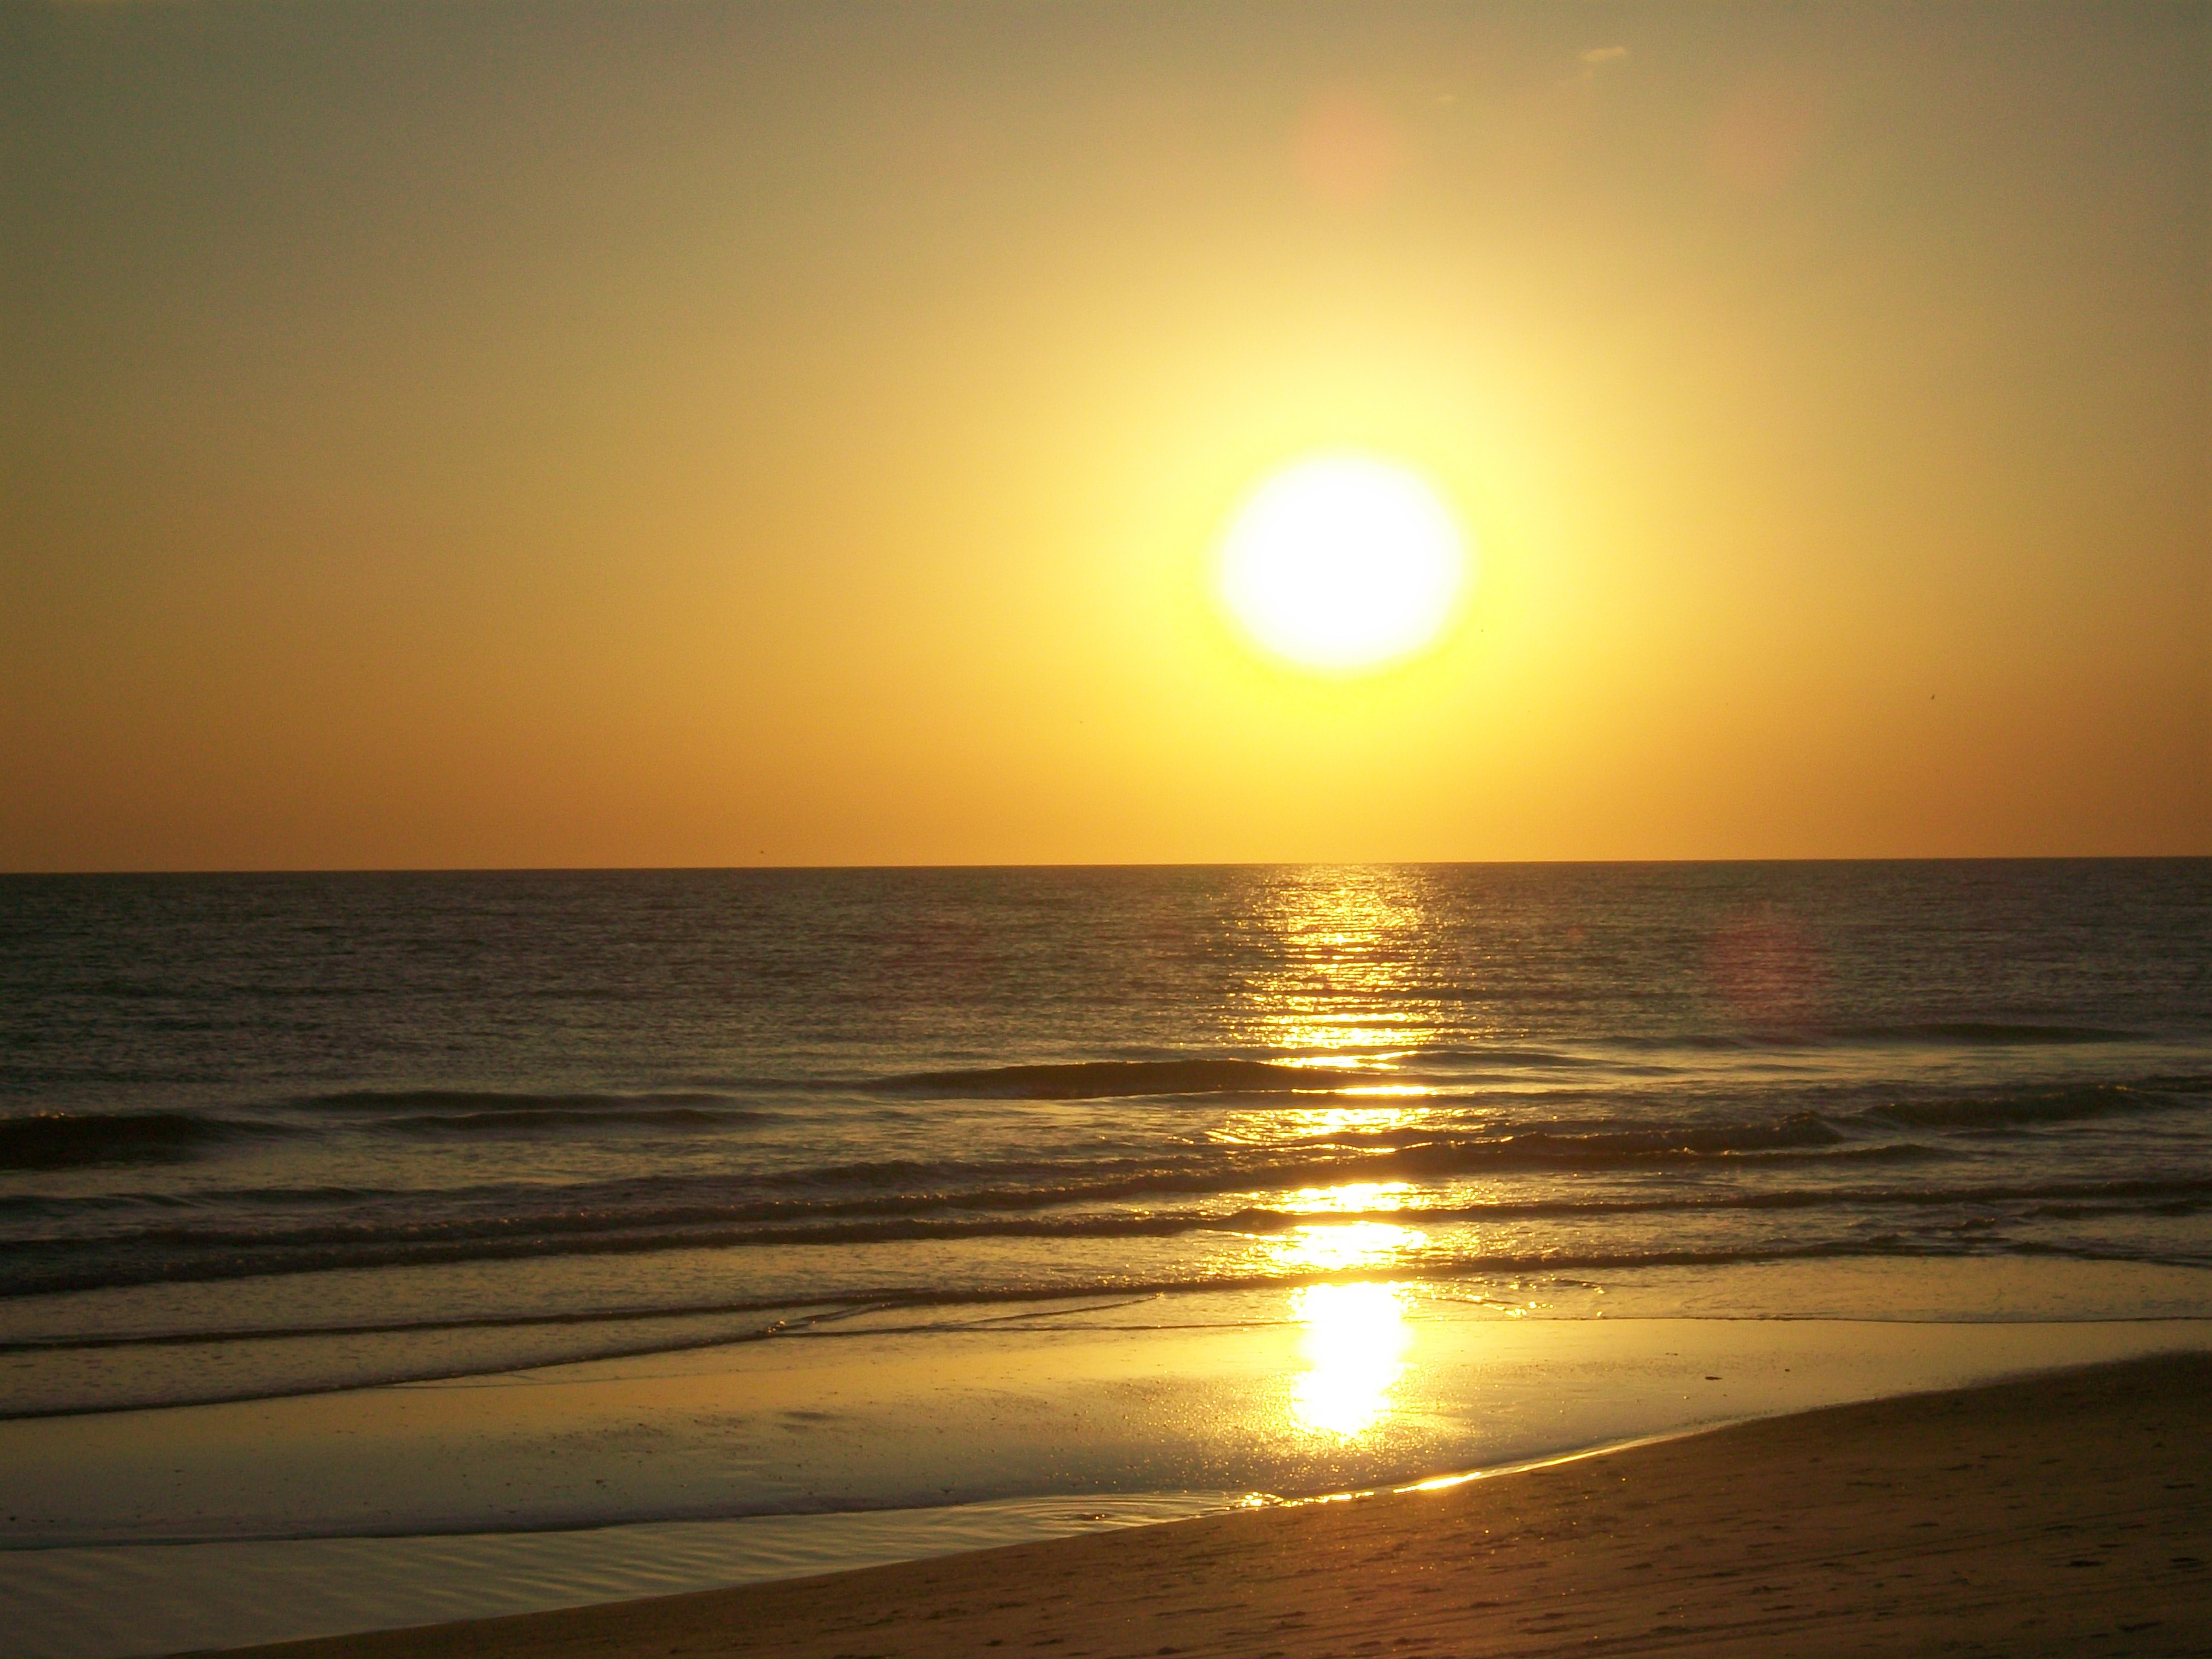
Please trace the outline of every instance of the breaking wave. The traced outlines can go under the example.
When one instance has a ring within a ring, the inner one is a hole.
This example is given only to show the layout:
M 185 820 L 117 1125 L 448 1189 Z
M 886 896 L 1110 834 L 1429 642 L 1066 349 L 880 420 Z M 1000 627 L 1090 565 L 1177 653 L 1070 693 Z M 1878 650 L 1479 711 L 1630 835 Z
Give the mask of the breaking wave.
M 44 1113 L 0 1118 L 0 1169 L 24 1170 L 64 1169 L 100 1165 L 168 1163 L 189 1158 L 215 1146 L 246 1139 L 285 1133 L 276 1127 L 173 1111 L 108 1114 Z

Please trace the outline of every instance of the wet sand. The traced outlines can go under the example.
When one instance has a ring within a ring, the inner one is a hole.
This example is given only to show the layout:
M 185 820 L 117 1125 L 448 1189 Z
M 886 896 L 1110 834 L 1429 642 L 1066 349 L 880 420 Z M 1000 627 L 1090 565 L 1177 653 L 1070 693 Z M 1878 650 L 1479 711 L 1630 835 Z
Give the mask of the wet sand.
M 2212 1654 L 2212 1358 L 2194 1354 L 2106 1365 L 1991 1386 L 1809 1411 L 1444 1488 L 1234 1514 L 778 1583 L 239 1650 L 330 1656 L 899 1655 L 1738 1654 Z

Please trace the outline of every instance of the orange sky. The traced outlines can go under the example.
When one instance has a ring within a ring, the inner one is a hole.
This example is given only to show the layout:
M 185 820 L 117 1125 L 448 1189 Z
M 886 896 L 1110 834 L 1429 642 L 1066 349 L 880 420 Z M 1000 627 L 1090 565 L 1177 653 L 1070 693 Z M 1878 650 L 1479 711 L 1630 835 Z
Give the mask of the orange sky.
M 7 458 L 0 551 L 0 869 L 2212 853 L 2212 19 L 2203 6 L 1322 6 L 1075 0 L 559 5 L 125 0 L 14 7 L 0 22 L 8 300 L 0 313 Z M 1429 655 L 1365 679 L 1319 679 L 1255 658 L 1206 586 L 1225 514 L 1273 467 L 1342 447 L 1398 459 L 1437 483 L 1480 551 L 1462 625 Z

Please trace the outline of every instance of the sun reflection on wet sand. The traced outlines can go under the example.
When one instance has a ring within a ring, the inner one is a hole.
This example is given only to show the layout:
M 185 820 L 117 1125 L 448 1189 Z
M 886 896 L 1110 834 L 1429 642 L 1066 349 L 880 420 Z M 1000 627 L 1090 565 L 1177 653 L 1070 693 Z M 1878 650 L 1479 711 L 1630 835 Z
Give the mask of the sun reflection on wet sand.
M 1305 1326 L 1300 1346 L 1309 1365 L 1293 1383 L 1290 1410 L 1296 1425 L 1309 1432 L 1352 1439 L 1386 1421 L 1392 1407 L 1392 1389 L 1406 1369 L 1403 1355 L 1411 1340 L 1403 1291 L 1396 1285 L 1356 1283 L 1308 1285 L 1292 1294 L 1291 1308 Z
M 1410 1341 L 1405 1291 L 1396 1284 L 1350 1283 L 1306 1285 L 1291 1294 L 1291 1313 L 1304 1325 L 1299 1345 L 1306 1367 L 1292 1382 L 1289 1411 L 1295 1425 L 1307 1432 L 1352 1439 L 1383 1423 L 1391 1411 L 1392 1390 L 1405 1370 L 1404 1353 Z M 1276 1262 L 1285 1269 L 1339 1272 L 1402 1261 L 1426 1241 L 1418 1229 L 1383 1222 L 1364 1220 L 1300 1225 L 1271 1243 Z M 1346 1210 L 1382 1206 L 1386 1188 L 1365 1184 L 1299 1194 L 1301 1198 Z

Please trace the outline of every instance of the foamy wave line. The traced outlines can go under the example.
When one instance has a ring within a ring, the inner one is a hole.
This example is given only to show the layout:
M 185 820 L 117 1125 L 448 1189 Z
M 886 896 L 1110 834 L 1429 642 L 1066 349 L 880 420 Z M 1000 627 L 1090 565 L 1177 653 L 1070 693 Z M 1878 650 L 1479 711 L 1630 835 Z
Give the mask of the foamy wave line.
M 1923 1210 L 1959 1206 L 2096 1205 L 2167 1214 L 2192 1212 L 2212 1199 L 2212 1174 L 2166 1179 L 1916 1188 L 1792 1189 L 1609 1199 L 1547 1199 L 1324 1212 L 1252 1206 L 1225 1212 L 1195 1211 L 1060 1216 L 904 1216 L 751 1225 L 668 1225 L 664 1218 L 631 1218 L 592 1231 L 556 1231 L 545 1222 L 477 1233 L 358 1231 L 335 1240 L 239 1236 L 213 1244 L 230 1254 L 37 1267 L 10 1276 L 11 1294 L 46 1294 L 137 1284 L 202 1282 L 336 1270 L 523 1258 L 729 1249 L 1021 1237 L 1080 1240 L 1176 1237 L 1201 1232 L 1271 1235 L 1301 1227 L 1369 1221 L 1413 1227 L 1542 1219 L 1596 1220 L 1628 1215 L 1742 1213 L 1747 1212 Z M 161 1242 L 210 1246 L 208 1237 L 186 1235 Z

